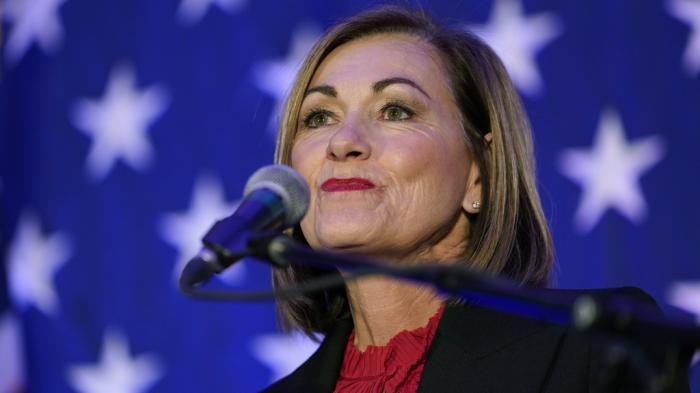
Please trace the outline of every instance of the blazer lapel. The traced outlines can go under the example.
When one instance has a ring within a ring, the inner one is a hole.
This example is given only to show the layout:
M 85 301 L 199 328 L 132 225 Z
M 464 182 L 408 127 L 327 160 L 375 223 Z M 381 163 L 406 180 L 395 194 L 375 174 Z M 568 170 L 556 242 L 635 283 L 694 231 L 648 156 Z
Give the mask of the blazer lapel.
M 327 335 L 319 347 L 310 358 L 291 374 L 264 390 L 264 393 L 333 393 L 340 371 L 348 338 L 353 326 L 352 319 L 348 317 L 339 320 Z
M 418 391 L 419 393 L 462 392 L 480 393 L 485 392 L 506 392 L 503 387 L 508 386 L 508 378 L 522 379 L 523 383 L 533 385 L 529 386 L 518 385 L 513 391 L 522 392 L 538 392 L 547 375 L 547 371 L 556 353 L 558 342 L 562 335 L 561 329 L 546 323 L 510 315 L 473 305 L 451 305 L 446 308 L 430 349 Z M 529 375 L 517 378 L 523 369 Z M 511 363 L 526 362 L 526 367 Z M 528 350 L 531 345 L 537 347 L 532 351 Z M 506 347 L 510 351 L 503 351 Z
M 449 305 L 445 310 L 430 348 L 418 391 L 420 393 L 434 393 L 457 392 L 480 393 L 586 392 L 592 391 L 589 385 L 595 386 L 597 369 L 593 363 L 599 355 L 594 350 L 589 339 L 564 327 L 472 305 Z M 264 393 L 332 393 L 339 374 L 348 337 L 352 329 L 352 319 L 348 317 L 340 320 L 328 334 L 319 348 L 308 360 L 293 373 L 266 389 Z M 556 290 L 556 296 L 577 296 L 583 292 Z M 600 296 L 612 295 L 612 291 L 585 291 Z M 619 289 L 613 292 L 639 296 L 638 292 Z M 686 386 L 682 391 L 689 391 Z

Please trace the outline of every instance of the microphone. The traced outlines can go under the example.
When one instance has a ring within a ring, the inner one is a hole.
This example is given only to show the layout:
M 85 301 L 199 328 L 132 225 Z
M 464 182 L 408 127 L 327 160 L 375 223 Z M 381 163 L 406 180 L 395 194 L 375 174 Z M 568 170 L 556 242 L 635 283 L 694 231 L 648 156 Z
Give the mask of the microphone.
M 285 165 L 271 165 L 258 169 L 249 179 L 244 190 L 244 197 L 234 212 L 229 216 L 216 222 L 202 239 L 204 246 L 198 254 L 190 260 L 181 273 L 179 284 L 182 291 L 206 282 L 214 275 L 220 273 L 243 257 L 248 254 L 247 243 L 252 235 L 260 231 L 281 230 L 296 225 L 303 217 L 308 209 L 310 196 L 308 185 L 298 172 Z

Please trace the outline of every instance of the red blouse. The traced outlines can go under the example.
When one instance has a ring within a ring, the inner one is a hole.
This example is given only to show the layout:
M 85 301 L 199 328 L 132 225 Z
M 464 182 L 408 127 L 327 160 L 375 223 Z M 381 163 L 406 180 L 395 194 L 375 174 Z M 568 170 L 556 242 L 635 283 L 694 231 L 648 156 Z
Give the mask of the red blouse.
M 426 326 L 410 331 L 401 331 L 384 346 L 368 346 L 364 352 L 360 352 L 353 343 L 355 332 L 351 333 L 347 343 L 339 378 L 333 393 L 413 393 L 417 392 L 421 376 L 427 356 L 427 351 L 436 332 L 438 324 L 444 309 L 444 304 L 429 321 Z

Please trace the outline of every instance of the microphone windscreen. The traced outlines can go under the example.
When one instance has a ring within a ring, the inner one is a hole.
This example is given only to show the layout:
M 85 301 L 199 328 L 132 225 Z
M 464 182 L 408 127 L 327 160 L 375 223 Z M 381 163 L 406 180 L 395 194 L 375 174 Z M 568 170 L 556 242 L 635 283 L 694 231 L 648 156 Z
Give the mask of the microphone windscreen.
M 287 228 L 296 225 L 304 216 L 308 208 L 310 201 L 310 193 L 308 185 L 301 175 L 289 166 L 281 165 L 270 165 L 261 168 L 252 174 L 247 183 L 244 190 L 244 197 L 258 189 L 267 188 L 278 194 L 282 200 L 284 207 L 284 224 Z

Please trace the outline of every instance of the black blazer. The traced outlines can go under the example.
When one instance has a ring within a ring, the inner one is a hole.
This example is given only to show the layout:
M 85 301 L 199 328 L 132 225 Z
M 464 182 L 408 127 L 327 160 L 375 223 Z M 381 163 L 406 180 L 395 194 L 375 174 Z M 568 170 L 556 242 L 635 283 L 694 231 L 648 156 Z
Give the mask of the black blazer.
M 605 344 L 561 326 L 499 312 L 472 304 L 447 306 L 429 350 L 418 393 L 467 392 L 471 393 L 542 392 L 561 393 L 628 392 L 640 393 L 642 389 L 627 382 L 622 386 L 604 388 L 599 381 L 606 375 L 602 364 Z M 353 325 L 350 317 L 339 321 L 312 356 L 293 373 L 265 389 L 263 393 L 332 393 L 342 364 L 346 344 Z M 615 290 L 587 291 L 603 297 L 622 292 L 654 301 L 647 295 L 637 288 L 622 288 Z M 686 373 L 682 385 L 676 389 L 680 392 L 689 392 Z M 559 294 L 577 295 L 582 292 L 555 291 Z M 629 379 L 629 370 L 618 369 L 615 373 L 624 373 Z

